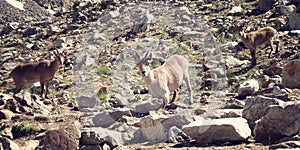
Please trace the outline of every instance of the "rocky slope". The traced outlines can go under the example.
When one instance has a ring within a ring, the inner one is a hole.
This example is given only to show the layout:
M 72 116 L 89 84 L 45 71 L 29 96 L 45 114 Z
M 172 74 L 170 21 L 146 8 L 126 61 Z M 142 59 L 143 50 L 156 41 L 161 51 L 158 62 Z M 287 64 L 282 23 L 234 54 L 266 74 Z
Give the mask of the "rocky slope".
M 22 1 L 4 0 L 0 2 L 0 43 L 1 47 L 0 68 L 0 149 L 164 149 L 253 149 L 300 148 L 300 128 L 299 124 L 300 112 L 299 58 L 300 2 L 296 0 L 279 1 L 271 0 L 262 0 L 174 1 L 152 2 L 120 1 L 108 1 L 28 0 Z M 185 83 L 180 89 L 179 96 L 175 103 L 168 105 L 166 109 L 159 109 L 163 103 L 158 99 L 151 99 L 144 82 L 135 66 L 132 49 L 142 54 L 149 50 L 153 53 L 152 66 L 157 67 L 173 54 L 182 54 L 189 58 L 189 71 L 194 96 L 194 105 L 188 105 L 188 94 Z M 65 62 L 58 70 L 49 87 L 49 99 L 39 97 L 40 85 L 36 83 L 27 85 L 21 93 L 13 96 L 14 83 L 9 77 L 9 73 L 17 64 L 37 61 L 52 54 L 56 49 L 65 56 Z M 242 28 L 247 31 L 256 30 L 266 26 L 271 26 L 279 31 L 276 40 L 280 44 L 279 53 L 267 57 L 270 47 L 266 45 L 258 47 L 257 54 L 257 65 L 250 67 L 251 58 L 249 49 L 235 54 L 235 46 L 240 42 L 238 31 Z

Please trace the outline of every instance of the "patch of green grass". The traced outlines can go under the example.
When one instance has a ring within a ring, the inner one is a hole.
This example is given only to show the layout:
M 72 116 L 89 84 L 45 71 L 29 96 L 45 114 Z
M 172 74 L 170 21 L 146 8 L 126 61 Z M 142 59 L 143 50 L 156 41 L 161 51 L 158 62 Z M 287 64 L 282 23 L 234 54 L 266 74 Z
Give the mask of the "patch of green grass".
M 96 70 L 96 74 L 100 76 L 104 75 L 108 75 L 110 71 L 110 68 L 107 66 L 102 66 Z
M 162 114 L 164 114 L 166 111 L 166 109 L 162 108 L 161 108 L 156 111 Z
M 218 35 L 216 38 L 216 41 L 219 43 L 225 43 L 227 40 L 225 36 L 226 35 L 220 35 L 222 34 Z
M 227 78 L 229 79 L 235 76 L 232 72 L 227 72 L 226 75 Z
M 14 139 L 24 136 L 30 135 L 30 134 L 34 133 L 34 129 L 37 125 L 37 122 L 31 121 L 22 121 L 24 122 L 20 122 L 13 126 L 11 131 L 13 135 Z

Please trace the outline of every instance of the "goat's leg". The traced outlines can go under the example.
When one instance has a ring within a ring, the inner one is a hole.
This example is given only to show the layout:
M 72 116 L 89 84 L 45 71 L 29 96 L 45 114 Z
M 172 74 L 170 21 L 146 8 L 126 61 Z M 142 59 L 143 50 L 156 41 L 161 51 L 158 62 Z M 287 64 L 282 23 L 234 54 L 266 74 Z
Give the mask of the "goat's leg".
M 47 95 L 48 95 L 48 91 L 49 81 L 45 81 L 45 87 L 46 87 L 45 91 L 46 89 L 45 94 L 45 98 L 49 99 Z
M 254 66 L 256 65 L 256 58 L 255 54 L 256 50 L 254 49 L 250 49 L 252 60 L 251 61 L 251 65 Z
M 163 101 L 163 108 L 166 108 L 167 103 L 168 105 L 169 99 L 169 94 L 171 93 L 167 92 L 164 94 Z
M 24 83 L 22 81 L 18 83 L 16 82 L 15 81 L 15 86 L 16 86 L 14 90 L 14 94 L 13 94 L 15 97 L 15 94 L 19 93 L 22 89 L 24 85 Z
M 41 88 L 41 92 L 40 97 L 42 98 L 44 91 L 44 85 L 45 85 L 44 81 L 40 81 L 41 86 L 40 84 Z
M 269 44 L 271 48 L 271 50 L 268 57 L 270 58 L 271 56 L 272 51 L 274 51 L 274 46 L 272 38 L 269 40 Z M 275 53 L 277 53 L 278 50 L 276 49 Z
M 190 79 L 188 74 L 187 74 L 184 76 L 184 80 L 186 83 L 189 94 L 190 105 L 191 104 L 193 103 L 193 93 L 190 83 Z M 188 73 L 188 71 L 186 72 Z
M 175 100 L 178 94 L 179 89 L 176 89 L 173 94 L 172 101 L 171 99 L 170 103 L 173 103 Z

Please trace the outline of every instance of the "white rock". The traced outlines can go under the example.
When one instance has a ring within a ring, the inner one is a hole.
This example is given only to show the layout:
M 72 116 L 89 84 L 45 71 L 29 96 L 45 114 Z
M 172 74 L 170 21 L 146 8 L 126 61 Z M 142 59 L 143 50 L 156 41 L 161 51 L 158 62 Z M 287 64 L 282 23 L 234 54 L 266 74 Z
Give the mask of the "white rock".
M 233 56 L 225 56 L 225 59 L 226 65 L 228 68 L 232 68 L 236 66 L 238 66 L 250 64 L 250 61 L 248 60 L 240 60 L 236 58 Z
M 24 6 L 25 5 L 21 2 L 14 0 L 6 0 L 8 3 L 17 8 L 21 10 L 25 11 Z
M 248 96 L 255 92 L 259 90 L 259 84 L 257 80 L 255 79 L 251 79 L 246 81 L 240 85 L 238 91 L 238 95 L 243 97 L 244 96 Z
M 232 7 L 232 9 L 228 12 L 231 14 L 242 13 L 243 12 L 243 8 L 240 6 L 236 6 Z
M 247 120 L 243 118 L 224 118 L 222 119 L 206 119 L 198 120 L 187 125 L 183 126 L 183 131 L 189 136 L 193 139 L 194 139 L 199 143 L 204 144 L 208 144 L 216 142 L 243 142 L 247 140 L 251 135 L 251 131 L 248 124 L 247 125 Z

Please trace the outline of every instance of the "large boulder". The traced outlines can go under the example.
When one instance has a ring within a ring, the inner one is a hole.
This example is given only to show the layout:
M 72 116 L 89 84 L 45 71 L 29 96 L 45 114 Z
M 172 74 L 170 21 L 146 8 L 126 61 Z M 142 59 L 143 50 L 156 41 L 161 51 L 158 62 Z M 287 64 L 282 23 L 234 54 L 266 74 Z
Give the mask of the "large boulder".
M 284 103 L 284 101 L 275 98 L 271 98 L 259 95 L 259 96 L 252 97 L 248 97 L 246 100 L 244 109 L 242 113 L 242 117 L 246 119 L 247 119 L 248 122 L 251 129 L 253 129 L 255 125 L 255 122 L 261 118 L 264 114 L 269 105 L 283 105 Z
M 168 117 L 162 114 L 154 113 L 149 113 L 151 114 L 147 116 L 142 118 L 140 121 L 140 125 L 142 134 L 145 139 L 153 141 L 165 141 L 167 140 L 167 136 L 165 132 L 166 132 L 164 127 L 162 123 L 162 121 L 168 118 Z
M 106 144 L 112 149 L 118 146 L 119 145 L 123 145 L 137 142 L 142 139 L 142 138 L 138 131 L 138 128 L 132 127 L 133 126 L 129 127 L 127 125 L 126 129 L 122 132 L 118 130 L 99 127 L 95 127 L 83 128 L 81 133 L 81 137 L 79 141 L 81 149 L 83 147 L 91 147 L 96 149 L 98 145 L 99 146 L 103 147 L 104 144 Z
M 79 138 L 80 132 L 78 128 L 74 125 L 70 125 L 70 127 L 66 128 L 62 128 L 54 130 L 50 130 L 46 132 L 45 136 L 43 136 L 37 149 L 37 150 L 56 149 L 77 149 L 77 147 L 79 144 Z
M 299 83 L 300 77 L 300 60 L 293 60 L 283 67 L 282 76 L 282 84 L 284 87 L 291 88 L 300 88 L 300 81 Z M 300 25 L 300 22 L 299 23 Z
M 276 105 L 271 106 L 266 110 L 265 114 L 255 126 L 254 131 L 253 131 L 255 139 L 260 142 L 268 144 L 270 141 L 271 143 L 275 142 L 283 137 L 296 135 L 300 133 L 300 103 L 296 103 L 298 104 L 291 104 L 284 107 Z
M 243 118 L 224 118 L 220 119 L 201 119 L 184 126 L 182 130 L 190 137 L 195 140 L 199 143 L 204 144 L 208 144 L 218 142 L 216 143 L 235 142 L 243 142 L 247 140 L 251 135 L 251 131 L 248 124 L 247 125 L 247 120 Z

